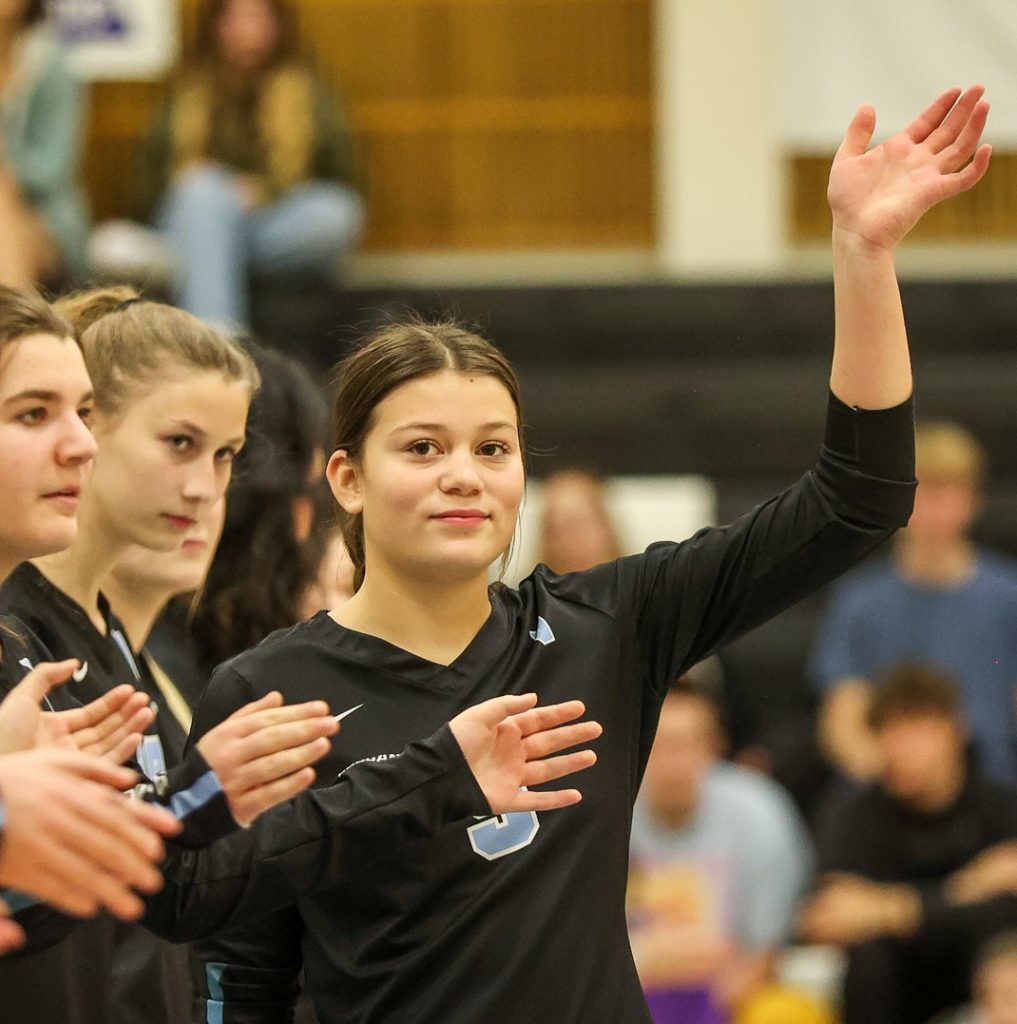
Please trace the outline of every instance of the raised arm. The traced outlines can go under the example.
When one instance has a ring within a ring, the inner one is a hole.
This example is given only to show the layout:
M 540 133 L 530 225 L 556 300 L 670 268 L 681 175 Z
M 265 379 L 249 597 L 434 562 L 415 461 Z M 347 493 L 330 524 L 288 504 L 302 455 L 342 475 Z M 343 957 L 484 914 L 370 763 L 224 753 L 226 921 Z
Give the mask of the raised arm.
M 899 242 L 931 207 L 976 185 L 988 168 L 991 146 L 979 144 L 989 107 L 978 84 L 964 91 L 949 89 L 901 132 L 871 150 L 867 149 L 877 122 L 874 108 L 863 105 L 856 114 L 834 159 L 829 182 L 828 197 L 833 216 L 833 257 L 836 323 L 831 389 L 846 404 L 867 409 L 884 409 L 900 404 L 910 395 L 912 386 L 906 331 L 894 266 L 894 255 Z

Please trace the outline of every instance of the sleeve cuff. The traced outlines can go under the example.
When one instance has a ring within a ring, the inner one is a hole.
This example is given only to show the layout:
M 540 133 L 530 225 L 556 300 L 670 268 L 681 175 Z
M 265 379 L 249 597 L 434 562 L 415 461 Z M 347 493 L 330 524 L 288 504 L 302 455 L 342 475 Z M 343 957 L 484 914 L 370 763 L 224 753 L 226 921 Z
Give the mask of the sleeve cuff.
M 913 396 L 897 406 L 881 410 L 868 410 L 848 406 L 830 391 L 826 425 L 825 446 L 829 451 L 868 475 L 883 479 L 912 483 L 914 479 L 914 407 Z
M 206 846 L 237 829 L 238 825 L 231 812 L 226 795 L 216 774 L 196 748 L 192 746 L 182 762 L 168 773 L 166 790 L 158 799 L 184 824 L 184 830 L 173 841 L 184 847 L 198 848 Z

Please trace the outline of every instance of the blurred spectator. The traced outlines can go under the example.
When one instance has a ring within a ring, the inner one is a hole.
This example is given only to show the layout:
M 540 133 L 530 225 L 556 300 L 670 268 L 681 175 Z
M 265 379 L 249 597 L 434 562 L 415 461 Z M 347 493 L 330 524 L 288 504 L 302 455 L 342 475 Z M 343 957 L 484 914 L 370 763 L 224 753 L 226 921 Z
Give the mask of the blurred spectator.
M 911 522 L 895 539 L 891 560 L 861 568 L 836 589 L 812 656 L 811 673 L 823 692 L 820 731 L 822 745 L 833 762 L 848 776 L 865 781 L 878 772 L 877 746 L 866 724 L 872 679 L 890 666 L 906 659 L 939 666 L 956 677 L 961 686 L 965 713 L 982 766 L 992 777 L 1017 783 L 1017 733 L 1015 695 L 1017 684 L 1017 565 L 973 546 L 968 534 L 979 507 L 986 460 L 983 450 L 969 433 L 950 423 L 927 423 L 916 432 L 916 466 L 919 483 Z
M 726 1021 L 735 1007 L 746 1013 L 754 996 L 761 996 L 773 981 L 774 955 L 788 937 L 796 908 L 809 883 L 813 857 L 804 826 L 788 796 L 767 777 L 719 760 L 723 742 L 719 707 L 707 691 L 683 676 L 664 701 L 657 735 L 633 817 L 629 903 L 633 952 L 656 1024 L 711 1024 Z M 787 1024 L 812 1017 L 799 1017 L 784 1004 Z
M 850 947 L 844 993 L 844 1024 L 922 1024 L 935 1014 L 966 1001 L 973 954 L 989 936 L 1017 924 L 1017 789 L 990 781 L 969 765 L 965 753 L 967 733 L 957 689 L 950 679 L 929 668 L 900 666 L 874 694 L 869 717 L 878 748 L 879 782 L 847 799 L 819 836 L 820 868 L 830 874 L 804 911 L 802 929 L 811 940 Z
M 82 92 L 67 65 L 55 37 L 46 26 L 44 0 L 5 0 L 0 5 L 0 283 L 23 289 L 38 283 L 52 283 L 63 274 L 83 275 L 89 221 L 78 179 L 80 137 L 83 109 Z
M 195 52 L 179 75 L 143 149 L 139 172 L 143 204 L 171 245 L 176 265 L 177 301 L 188 310 L 220 325 L 239 326 L 249 324 L 248 276 L 328 276 L 359 237 L 364 219 L 363 203 L 355 187 L 351 141 L 336 98 L 303 51 L 292 6 L 285 0 L 205 0 L 200 4 Z
M 603 482 L 592 472 L 577 468 L 566 468 L 553 473 L 544 481 L 539 562 L 546 564 L 554 573 L 564 574 L 588 569 L 621 556 L 623 552 L 616 528 L 608 511 Z

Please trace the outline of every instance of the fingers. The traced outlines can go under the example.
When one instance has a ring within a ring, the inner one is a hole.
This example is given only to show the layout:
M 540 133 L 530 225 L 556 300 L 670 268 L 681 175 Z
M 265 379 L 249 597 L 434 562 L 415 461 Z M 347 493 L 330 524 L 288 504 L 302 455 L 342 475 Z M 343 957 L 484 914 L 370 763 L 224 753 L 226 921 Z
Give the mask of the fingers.
M 91 727 L 97 727 L 123 707 L 132 697 L 140 697 L 141 703 L 147 703 L 147 697 L 143 694 L 138 694 L 130 684 L 121 684 L 99 698 L 82 707 L 60 713 L 72 730 L 80 730 Z
M 253 822 L 260 814 L 276 805 L 292 798 L 310 786 L 315 778 L 314 770 L 308 767 L 283 778 L 249 791 L 235 801 L 231 800 L 230 805 L 235 818 L 240 825 L 246 826 Z
M 158 891 L 162 884 L 161 874 L 153 863 L 162 859 L 165 851 L 162 839 L 154 830 L 146 826 L 135 812 L 130 811 L 130 801 L 119 793 L 107 790 L 100 794 L 90 793 L 87 806 L 76 800 L 76 814 L 65 814 L 66 838 L 71 847 L 93 862 L 106 868 L 112 875 L 133 888 L 146 892 Z
M 327 738 L 316 738 L 307 742 L 247 762 L 231 779 L 229 796 L 232 804 L 235 796 L 285 777 L 318 761 L 328 753 L 332 745 Z
M 280 707 L 283 703 L 283 697 L 281 693 L 277 691 L 272 691 L 263 697 L 240 708 L 227 718 L 226 721 L 242 718 L 264 709 L 269 708 Z
M 126 805 L 128 813 L 143 827 L 154 831 L 167 838 L 171 838 L 179 834 L 183 828 L 182 822 L 166 809 L 157 805 L 148 803 L 142 800 L 128 799 Z
M 875 129 L 876 121 L 876 114 L 874 108 L 868 105 L 862 105 L 854 116 L 836 153 L 835 160 L 858 156 L 864 154 L 870 142 Z
M 539 707 L 511 716 L 524 736 L 529 736 L 535 733 L 552 729 L 574 720 L 584 714 L 586 709 L 582 701 L 575 700 L 556 704 Z
M 518 796 L 513 798 L 505 813 L 521 811 L 544 811 L 553 810 L 573 805 L 581 801 L 583 795 L 577 790 L 569 789 L 550 792 L 536 792 L 520 790 Z
M 988 168 L 992 150 L 990 145 L 986 144 L 979 148 L 971 162 L 961 170 L 949 176 L 949 189 L 947 196 L 958 194 L 972 188 L 984 175 Z
M 233 734 L 241 738 L 258 735 L 265 739 L 265 734 L 275 727 L 295 723 L 332 721 L 329 705 L 323 701 L 313 701 L 301 704 L 262 708 L 249 711 L 237 721 L 233 716 L 225 722 L 233 722 Z M 264 749 L 257 752 L 265 752 L 271 747 L 267 741 Z M 334 731 L 338 731 L 338 723 L 332 722 L 337 727 Z
M 26 675 L 11 692 L 18 692 L 26 694 L 37 704 L 41 703 L 54 687 L 67 681 L 70 677 L 72 672 L 78 668 L 79 663 L 75 658 L 59 662 L 51 663 L 47 662 L 39 664 Z
M 524 785 L 529 786 L 536 785 L 556 780 L 566 775 L 591 767 L 597 760 L 596 754 L 590 750 L 581 751 L 537 761 L 529 762 L 524 769 Z
M 955 142 L 972 117 L 985 91 L 982 85 L 974 85 L 964 92 L 935 129 L 927 136 L 926 143 L 933 152 L 939 152 Z
M 71 737 L 78 748 L 98 756 L 108 755 L 130 734 L 144 732 L 156 718 L 150 706 L 148 696 L 126 685 L 115 690 L 84 708 L 60 714 L 70 729 Z M 70 717 L 81 712 L 89 712 L 89 724 L 85 725 L 83 720 Z M 111 702 L 106 699 L 115 695 L 115 700 Z M 118 762 L 123 758 L 110 758 Z
M 908 125 L 903 131 L 916 143 L 924 142 L 934 130 L 939 127 L 948 113 L 953 107 L 961 93 L 959 88 L 953 87 L 943 93 Z
M 137 783 L 139 779 L 137 773 L 131 770 L 94 757 L 79 751 L 62 750 L 50 752 L 49 760 L 54 766 L 74 773 L 78 777 L 108 786 L 120 791 L 125 791 Z
M 143 734 L 139 732 L 132 732 L 127 735 L 114 746 L 97 756 L 103 756 L 113 764 L 122 765 L 133 756 L 142 742 Z
M 529 736 L 523 741 L 524 753 L 527 761 L 535 760 L 568 748 L 594 740 L 602 734 L 603 730 L 599 723 L 590 721 L 543 731 Z
M 469 708 L 459 716 L 489 728 L 495 727 L 507 717 L 519 715 L 535 705 L 538 698 L 534 692 L 520 695 L 506 695 L 491 699 Z
M 0 919 L 0 956 L 20 948 L 24 945 L 26 938 L 24 931 L 17 923 L 6 919 Z

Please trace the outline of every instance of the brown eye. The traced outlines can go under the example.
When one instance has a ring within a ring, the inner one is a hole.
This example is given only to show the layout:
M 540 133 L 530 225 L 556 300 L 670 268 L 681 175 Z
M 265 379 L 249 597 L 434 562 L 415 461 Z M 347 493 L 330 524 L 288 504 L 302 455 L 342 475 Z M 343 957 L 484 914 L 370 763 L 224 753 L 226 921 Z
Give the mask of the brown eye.
M 499 441 L 485 442 L 478 450 L 482 456 L 493 457 L 508 454 L 510 449 L 506 443 Z

